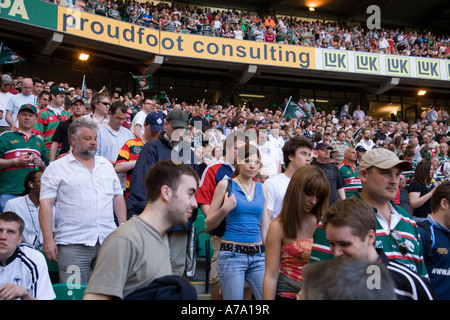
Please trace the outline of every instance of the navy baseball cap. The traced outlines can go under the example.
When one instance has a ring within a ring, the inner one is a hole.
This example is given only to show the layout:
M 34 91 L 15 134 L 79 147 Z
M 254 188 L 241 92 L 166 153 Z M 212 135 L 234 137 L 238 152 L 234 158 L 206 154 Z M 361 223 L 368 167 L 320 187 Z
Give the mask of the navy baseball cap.
M 150 125 L 152 130 L 155 131 L 163 131 L 164 129 L 164 119 L 163 115 L 157 112 L 150 112 L 146 117 L 145 122 Z
M 323 142 L 319 142 L 319 144 L 318 142 L 314 149 L 317 150 L 329 149 L 331 150 L 333 149 L 332 146 L 328 145 L 328 144 Z

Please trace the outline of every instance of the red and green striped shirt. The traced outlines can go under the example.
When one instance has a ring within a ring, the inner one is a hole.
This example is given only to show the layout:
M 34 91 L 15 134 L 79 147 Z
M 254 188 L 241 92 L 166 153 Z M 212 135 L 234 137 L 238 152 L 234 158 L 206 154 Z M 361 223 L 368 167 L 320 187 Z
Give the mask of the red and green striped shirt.
M 351 197 L 353 193 L 357 191 L 358 189 L 362 188 L 361 180 L 356 166 L 355 164 L 351 164 L 347 163 L 345 160 L 339 164 L 338 168 L 341 172 L 344 178 L 346 185 L 344 189 L 345 190 L 346 198 Z
M 3 132 L 0 136 L 0 158 L 7 159 L 16 159 L 31 152 L 36 157 L 40 157 L 47 166 L 49 163 L 49 159 L 46 154 L 43 141 L 35 135 L 28 138 L 18 130 Z M 0 195 L 21 195 L 24 190 L 24 182 L 25 178 L 30 171 L 35 170 L 35 166 L 31 163 L 24 167 L 12 167 L 0 170 Z
M 52 110 L 47 107 L 41 110 L 38 114 L 37 121 L 33 128 L 33 132 L 43 137 L 43 140 L 45 144 L 46 152 L 47 156 L 49 156 L 51 144 L 52 144 L 52 138 L 60 122 L 67 120 L 71 117 L 70 113 L 62 109 L 61 115 L 58 117 Z M 59 154 L 61 144 L 58 148 L 57 154 Z

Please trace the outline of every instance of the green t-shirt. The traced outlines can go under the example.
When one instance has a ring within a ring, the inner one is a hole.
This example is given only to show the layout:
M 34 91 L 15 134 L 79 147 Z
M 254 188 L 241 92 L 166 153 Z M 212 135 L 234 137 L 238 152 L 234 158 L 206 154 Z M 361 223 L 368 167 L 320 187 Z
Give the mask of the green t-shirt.
M 27 140 L 23 134 L 19 130 L 14 131 L 6 131 L 0 135 L 0 158 L 7 159 L 15 159 L 32 152 L 35 157 L 41 157 L 42 161 L 47 165 L 49 164 L 49 159 L 47 156 L 43 140 L 33 135 Z M 0 170 L 0 195 L 21 195 L 24 190 L 24 180 L 28 173 L 36 169 L 32 163 L 24 167 L 13 167 Z

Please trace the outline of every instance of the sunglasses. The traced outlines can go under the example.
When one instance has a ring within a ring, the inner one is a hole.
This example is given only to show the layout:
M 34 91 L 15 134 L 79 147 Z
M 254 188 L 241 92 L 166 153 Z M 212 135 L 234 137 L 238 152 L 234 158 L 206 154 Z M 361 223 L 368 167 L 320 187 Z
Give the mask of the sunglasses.
M 399 248 L 401 254 L 404 256 L 409 252 L 408 247 L 405 242 L 400 235 L 398 230 L 394 229 L 390 231 L 390 236 L 392 237 Z
M 106 106 L 111 106 L 111 103 L 107 102 L 99 102 L 102 104 Z

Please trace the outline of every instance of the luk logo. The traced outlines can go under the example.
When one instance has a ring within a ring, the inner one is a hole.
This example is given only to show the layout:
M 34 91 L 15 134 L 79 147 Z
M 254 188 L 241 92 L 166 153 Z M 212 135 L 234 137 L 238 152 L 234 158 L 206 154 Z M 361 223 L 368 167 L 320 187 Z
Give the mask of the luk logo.
M 347 71 L 348 69 L 348 57 L 346 52 L 344 52 L 328 51 L 324 50 L 323 53 L 324 69 L 337 70 L 342 70 Z
M 419 77 L 436 78 L 440 78 L 439 67 L 439 62 L 437 61 L 433 61 L 422 59 L 417 59 L 417 74 Z
M 410 67 L 409 60 L 410 59 L 406 58 L 387 56 L 386 59 L 386 73 L 390 75 L 397 75 L 410 76 Z
M 380 72 L 379 65 L 379 57 L 375 55 L 361 54 L 355 54 L 355 71 L 359 72 L 378 73 Z

